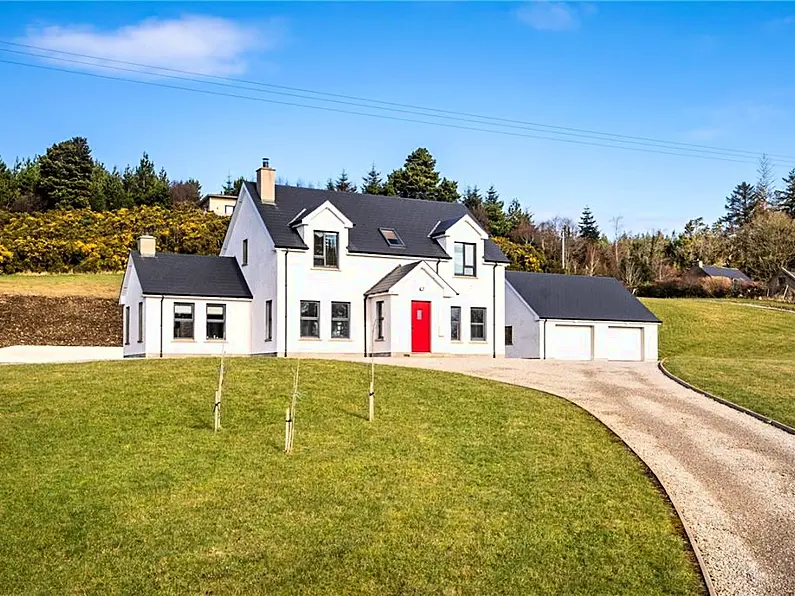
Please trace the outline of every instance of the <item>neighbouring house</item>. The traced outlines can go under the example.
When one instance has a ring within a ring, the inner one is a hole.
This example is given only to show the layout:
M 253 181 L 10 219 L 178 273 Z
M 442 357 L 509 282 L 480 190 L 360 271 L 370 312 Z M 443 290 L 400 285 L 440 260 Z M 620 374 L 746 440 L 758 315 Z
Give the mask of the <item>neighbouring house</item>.
M 686 272 L 685 276 L 694 279 L 708 279 L 725 280 L 729 283 L 734 284 L 752 284 L 753 282 L 747 275 L 738 269 L 726 267 L 705 265 L 700 260 L 696 265 Z
M 614 278 L 506 271 L 505 314 L 506 357 L 574 360 L 656 361 L 658 352 L 658 329 L 661 321 Z
M 254 181 L 243 183 L 219 257 L 199 257 L 158 253 L 146 238 L 130 258 L 120 300 L 124 307 L 125 354 L 147 356 L 212 353 L 277 355 L 314 354 L 368 354 L 385 355 L 444 354 L 504 356 L 505 256 L 462 204 L 291 187 L 275 185 L 275 172 L 265 159 Z
M 233 214 L 235 205 L 237 201 L 237 197 L 233 196 L 218 194 L 207 194 L 196 204 L 203 210 L 213 212 L 221 216 L 230 216 Z
M 768 282 L 768 296 L 788 300 L 795 300 L 795 274 L 782 267 Z

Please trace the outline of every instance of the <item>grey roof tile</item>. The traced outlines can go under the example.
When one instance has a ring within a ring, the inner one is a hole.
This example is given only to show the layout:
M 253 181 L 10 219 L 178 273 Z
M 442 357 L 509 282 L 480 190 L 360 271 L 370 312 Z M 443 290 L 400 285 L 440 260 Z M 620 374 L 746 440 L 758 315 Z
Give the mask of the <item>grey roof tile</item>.
M 160 252 L 151 257 L 142 257 L 138 252 L 132 252 L 131 257 L 144 294 L 229 298 L 253 298 L 235 257 L 229 257 L 194 255 Z
M 710 266 L 706 265 L 701 268 L 705 273 L 711 277 L 724 277 L 729 279 L 742 281 L 748 283 L 752 283 L 752 280 L 748 276 L 738 269 L 734 268 L 715 266 Z
M 276 204 L 261 204 L 255 183 L 245 182 L 246 188 L 254 200 L 260 215 L 277 248 L 308 249 L 298 232 L 289 225 L 305 208 L 308 214 L 328 200 L 354 224 L 349 234 L 349 252 L 356 253 L 391 255 L 399 254 L 405 256 L 445 260 L 450 258 L 438 242 L 428 235 L 440 221 L 456 220 L 469 213 L 462 204 L 312 189 L 276 185 Z M 507 259 L 491 239 L 487 239 L 484 244 L 484 257 L 488 262 L 509 263 Z M 380 228 L 394 228 L 406 246 L 397 248 L 389 246 L 380 232 Z
M 506 271 L 506 280 L 538 315 L 543 319 L 594 320 L 599 321 L 660 322 L 658 318 L 650 311 L 615 278 Z
M 364 293 L 365 296 L 387 292 L 402 279 L 406 276 L 423 261 L 417 261 L 406 265 L 399 265 L 380 280 Z

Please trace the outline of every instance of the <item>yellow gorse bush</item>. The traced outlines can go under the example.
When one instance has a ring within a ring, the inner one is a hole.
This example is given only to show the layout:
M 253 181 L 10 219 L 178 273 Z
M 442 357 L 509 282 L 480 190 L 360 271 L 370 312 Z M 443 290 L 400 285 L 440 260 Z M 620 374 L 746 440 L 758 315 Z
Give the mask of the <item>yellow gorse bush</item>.
M 136 240 L 141 234 L 150 234 L 156 238 L 159 251 L 199 254 L 219 254 L 229 219 L 193 208 L 165 209 L 161 207 L 142 206 L 134 208 L 102 212 L 87 210 L 54 210 L 35 213 L 0 213 L 0 273 L 35 272 L 61 272 L 76 271 L 91 272 L 123 270 L 130 250 L 134 249 Z

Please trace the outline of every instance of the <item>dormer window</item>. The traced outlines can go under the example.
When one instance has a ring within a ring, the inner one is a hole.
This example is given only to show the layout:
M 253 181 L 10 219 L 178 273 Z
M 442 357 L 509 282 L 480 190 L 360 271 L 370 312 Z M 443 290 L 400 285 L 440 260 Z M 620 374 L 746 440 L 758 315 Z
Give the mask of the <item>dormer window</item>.
M 338 232 L 314 231 L 314 267 L 339 268 L 338 251 Z
M 389 246 L 401 248 L 406 246 L 400 237 L 394 229 L 380 228 L 379 230 Z

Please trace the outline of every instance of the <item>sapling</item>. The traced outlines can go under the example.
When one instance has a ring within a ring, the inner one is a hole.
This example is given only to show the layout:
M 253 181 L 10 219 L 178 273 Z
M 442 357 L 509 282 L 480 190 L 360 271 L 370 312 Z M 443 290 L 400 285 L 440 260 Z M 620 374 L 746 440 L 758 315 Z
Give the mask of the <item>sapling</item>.
M 296 407 L 299 394 L 299 380 L 300 358 L 296 359 L 296 365 L 294 373 L 292 396 L 290 405 L 286 411 L 285 451 L 286 454 L 292 454 L 294 435 L 294 426 L 296 414 Z
M 221 399 L 224 376 L 225 352 L 225 346 L 222 352 L 219 373 L 218 386 L 216 391 L 213 409 L 214 418 L 213 425 L 215 433 L 221 428 L 221 420 L 220 416 L 221 412 Z

